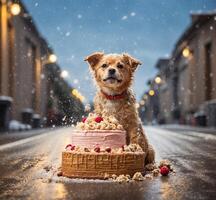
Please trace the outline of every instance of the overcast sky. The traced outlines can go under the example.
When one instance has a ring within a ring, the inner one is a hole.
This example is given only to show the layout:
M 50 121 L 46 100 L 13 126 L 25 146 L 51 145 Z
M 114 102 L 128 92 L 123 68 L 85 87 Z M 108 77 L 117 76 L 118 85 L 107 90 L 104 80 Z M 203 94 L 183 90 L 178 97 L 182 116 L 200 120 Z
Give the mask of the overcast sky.
M 67 70 L 71 76 L 67 79 L 70 84 L 79 89 L 86 98 L 91 101 L 95 93 L 94 86 L 92 83 L 87 64 L 83 61 L 84 57 L 95 51 L 103 51 L 106 53 L 118 53 L 127 52 L 140 60 L 143 64 L 136 72 L 134 87 L 138 100 L 144 92 L 148 89 L 146 83 L 150 78 L 154 77 L 157 72 L 154 66 L 158 58 L 168 56 L 171 52 L 177 40 L 189 24 L 191 20 L 189 16 L 191 12 L 202 12 L 216 9 L 216 0 L 116 0 L 23 0 L 27 8 L 32 15 L 35 22 L 40 31 L 54 50 L 58 58 L 58 62 L 61 68 Z

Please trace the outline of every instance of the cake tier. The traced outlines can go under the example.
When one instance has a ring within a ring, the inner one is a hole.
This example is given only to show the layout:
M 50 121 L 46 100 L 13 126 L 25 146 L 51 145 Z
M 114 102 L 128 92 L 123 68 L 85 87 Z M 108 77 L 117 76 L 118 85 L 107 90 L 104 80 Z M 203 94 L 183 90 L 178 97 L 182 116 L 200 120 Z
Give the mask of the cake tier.
M 75 152 L 68 152 L 66 151 L 62 153 L 62 170 L 63 176 L 74 178 L 91 178 L 104 179 L 105 175 L 106 174 L 110 175 L 114 174 L 119 175 L 124 174 L 128 174 L 132 176 L 137 172 L 144 172 L 144 166 L 145 152 L 136 152 L 112 153 L 99 153 L 81 152 L 83 153 Z
M 76 145 L 77 146 L 89 148 L 93 148 L 96 146 L 94 145 L 98 145 L 102 148 L 110 147 L 111 148 L 120 148 L 121 146 L 126 144 L 126 132 L 121 130 L 74 130 L 72 133 L 72 144 Z

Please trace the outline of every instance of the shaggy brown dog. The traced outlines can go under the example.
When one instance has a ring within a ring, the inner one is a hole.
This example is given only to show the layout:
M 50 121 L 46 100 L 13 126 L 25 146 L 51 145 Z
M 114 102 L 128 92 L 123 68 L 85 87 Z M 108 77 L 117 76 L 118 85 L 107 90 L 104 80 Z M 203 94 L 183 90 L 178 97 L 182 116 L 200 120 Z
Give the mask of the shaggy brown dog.
M 127 133 L 127 137 L 126 138 L 127 144 L 132 143 L 138 143 L 147 154 L 145 164 L 154 162 L 155 154 L 153 148 L 149 144 L 141 124 L 135 104 L 136 102 L 135 98 L 131 89 L 130 88 L 134 76 L 133 76 L 137 66 L 141 64 L 139 61 L 127 54 L 105 54 L 101 52 L 96 52 L 86 58 L 85 61 L 88 61 L 91 70 L 94 76 L 98 87 L 98 91 L 96 96 L 94 100 L 95 112 L 100 115 L 112 115 L 116 117 L 123 126 Z

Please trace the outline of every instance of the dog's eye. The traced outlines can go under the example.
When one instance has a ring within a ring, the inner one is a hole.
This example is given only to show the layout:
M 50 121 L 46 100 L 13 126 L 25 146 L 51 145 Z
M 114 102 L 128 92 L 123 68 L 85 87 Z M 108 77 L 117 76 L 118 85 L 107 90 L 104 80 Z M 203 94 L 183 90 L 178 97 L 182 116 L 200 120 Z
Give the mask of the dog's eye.
M 123 64 L 118 64 L 117 67 L 121 69 L 124 67 Z
M 104 63 L 101 67 L 104 68 L 108 67 L 106 66 L 108 65 Z

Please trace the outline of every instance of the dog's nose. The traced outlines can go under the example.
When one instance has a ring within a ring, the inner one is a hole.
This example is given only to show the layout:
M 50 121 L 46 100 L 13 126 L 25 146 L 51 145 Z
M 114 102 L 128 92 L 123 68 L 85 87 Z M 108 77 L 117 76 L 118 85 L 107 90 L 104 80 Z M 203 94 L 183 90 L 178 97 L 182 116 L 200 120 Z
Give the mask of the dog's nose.
M 114 69 L 109 69 L 109 74 L 111 75 L 115 74 L 116 70 Z

